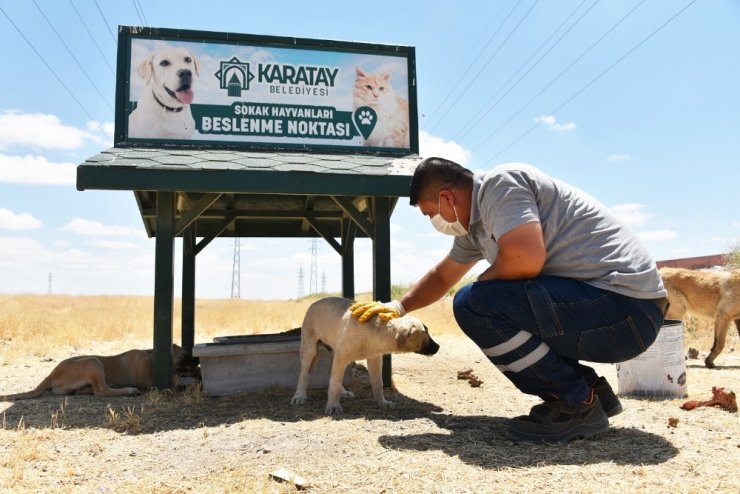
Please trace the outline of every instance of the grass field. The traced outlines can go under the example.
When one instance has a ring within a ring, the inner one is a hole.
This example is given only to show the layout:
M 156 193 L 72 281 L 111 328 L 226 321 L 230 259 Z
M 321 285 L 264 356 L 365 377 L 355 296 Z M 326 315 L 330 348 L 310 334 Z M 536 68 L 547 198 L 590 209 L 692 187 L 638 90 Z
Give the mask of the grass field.
M 385 394 L 398 405 L 390 411 L 377 408 L 372 400 L 364 367 L 354 366 L 351 385 L 357 399 L 343 403 L 344 415 L 333 417 L 324 416 L 325 390 L 312 390 L 304 407 L 288 406 L 293 390 L 280 388 L 219 398 L 207 397 L 197 386 L 181 392 L 149 392 L 137 397 L 113 398 L 43 396 L 39 399 L 0 403 L 0 492 L 292 492 L 296 486 L 269 478 L 280 467 L 306 478 L 309 492 L 446 492 L 740 492 L 740 422 L 736 413 L 705 407 L 688 412 L 678 408 L 686 399 L 653 400 L 622 397 L 625 412 L 611 420 L 612 430 L 596 439 L 555 446 L 511 443 L 502 434 L 507 418 L 524 413 L 538 400 L 518 392 L 458 330 L 447 298 L 418 313 L 442 347 L 436 356 L 394 355 L 394 388 Z M 147 297 L 0 296 L 0 394 L 30 390 L 62 359 L 79 354 L 113 354 L 132 348 L 151 348 L 152 300 Z M 196 308 L 196 342 L 207 342 L 217 335 L 281 332 L 298 326 L 311 299 L 292 301 L 200 300 Z M 714 370 L 704 369 L 702 361 L 712 343 L 705 323 L 687 324 L 686 345 L 699 349 L 699 359 L 687 361 L 689 399 L 709 399 L 712 386 L 737 387 L 740 382 L 740 354 L 737 334 L 731 333 Z M 461 370 L 471 370 L 483 383 L 477 388 L 456 377 Z M 598 364 L 596 369 L 617 387 L 614 365 Z

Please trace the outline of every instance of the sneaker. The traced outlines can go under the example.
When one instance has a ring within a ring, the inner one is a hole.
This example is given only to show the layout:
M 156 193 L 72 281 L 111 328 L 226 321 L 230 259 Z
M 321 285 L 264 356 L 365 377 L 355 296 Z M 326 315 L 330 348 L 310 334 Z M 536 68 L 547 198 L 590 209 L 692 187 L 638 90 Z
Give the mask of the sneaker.
M 608 418 L 602 407 L 598 397 L 593 392 L 589 403 L 584 402 L 573 406 L 566 405 L 561 401 L 548 401 L 533 407 L 528 416 L 521 416 L 511 419 L 506 430 L 506 435 L 514 441 L 543 442 L 552 444 L 565 443 L 576 438 L 588 438 L 607 431 L 609 427 Z
M 598 397 L 602 407 L 607 416 L 610 417 L 617 415 L 623 411 L 622 405 L 619 399 L 613 391 L 607 380 L 603 377 L 598 377 L 598 379 L 592 383 L 591 387 Z

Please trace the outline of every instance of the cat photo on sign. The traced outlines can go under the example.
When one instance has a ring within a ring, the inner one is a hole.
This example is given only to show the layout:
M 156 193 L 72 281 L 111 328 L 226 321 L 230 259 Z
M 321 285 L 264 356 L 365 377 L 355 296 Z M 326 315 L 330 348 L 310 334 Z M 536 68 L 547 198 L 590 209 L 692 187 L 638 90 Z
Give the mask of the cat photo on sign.
M 374 111 L 375 115 L 369 114 L 367 118 L 373 117 L 377 119 L 369 135 L 365 136 L 364 145 L 374 147 L 406 148 L 410 147 L 409 134 L 409 108 L 407 99 L 396 95 L 393 89 L 390 72 L 365 72 L 361 67 L 357 66 L 353 92 L 353 111 L 369 106 Z

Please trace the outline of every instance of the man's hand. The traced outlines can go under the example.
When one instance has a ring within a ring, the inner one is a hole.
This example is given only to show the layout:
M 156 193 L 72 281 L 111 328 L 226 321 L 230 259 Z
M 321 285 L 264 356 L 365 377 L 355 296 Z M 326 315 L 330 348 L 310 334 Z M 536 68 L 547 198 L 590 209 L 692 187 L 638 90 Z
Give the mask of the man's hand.
M 352 316 L 358 318 L 359 322 L 364 322 L 376 315 L 382 320 L 386 321 L 403 316 L 406 312 L 399 301 L 395 300 L 391 302 L 383 303 L 378 301 L 364 302 L 356 302 L 351 305 L 349 309 Z

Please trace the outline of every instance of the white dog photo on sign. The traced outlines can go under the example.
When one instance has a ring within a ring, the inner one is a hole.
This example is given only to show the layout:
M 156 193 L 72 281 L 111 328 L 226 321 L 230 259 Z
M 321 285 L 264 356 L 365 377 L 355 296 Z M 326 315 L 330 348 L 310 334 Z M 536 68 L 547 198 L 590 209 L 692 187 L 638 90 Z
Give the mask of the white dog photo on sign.
M 136 108 L 129 117 L 128 138 L 189 139 L 194 132 L 195 124 L 190 108 L 195 96 L 193 85 L 199 76 L 200 66 L 198 59 L 189 49 L 175 47 L 155 51 L 139 64 L 136 72 L 146 83 L 138 100 Z

